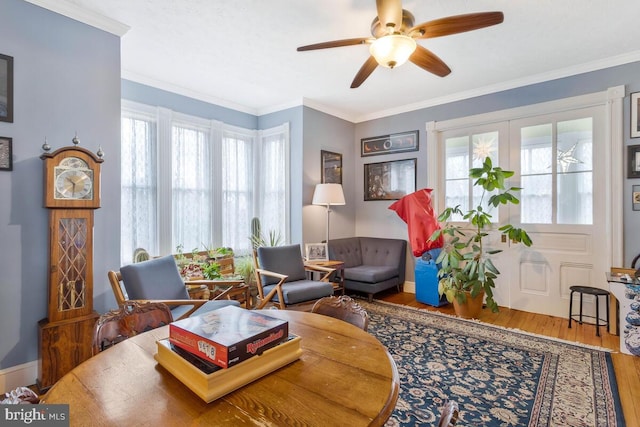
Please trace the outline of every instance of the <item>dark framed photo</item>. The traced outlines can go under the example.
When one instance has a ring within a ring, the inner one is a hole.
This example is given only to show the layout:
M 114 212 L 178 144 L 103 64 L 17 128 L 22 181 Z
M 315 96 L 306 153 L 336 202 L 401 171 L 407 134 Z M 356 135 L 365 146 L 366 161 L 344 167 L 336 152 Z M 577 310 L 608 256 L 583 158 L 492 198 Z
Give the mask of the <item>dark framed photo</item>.
M 12 169 L 12 138 L 4 137 L 0 137 L 0 170 L 11 171 Z
M 402 152 L 406 152 L 417 151 L 419 148 L 419 143 L 418 138 L 419 132 L 417 130 L 407 132 L 361 139 L 361 157 Z
M 0 55 L 0 121 L 9 122 L 13 122 L 13 57 L 1 54 Z
M 627 147 L 627 153 L 628 173 L 627 178 L 640 178 L 640 145 L 633 145 Z
M 633 185 L 632 188 L 632 203 L 633 211 L 640 211 L 640 185 Z
M 333 183 L 342 184 L 342 154 L 323 150 L 321 150 L 321 183 Z
M 415 192 L 416 186 L 416 169 L 417 159 L 410 159 L 387 162 L 364 164 L 364 201 L 385 200 L 397 200 L 408 194 Z
M 631 106 L 631 121 L 630 119 L 631 126 L 631 130 L 630 134 L 631 138 L 636 138 L 640 137 L 640 110 L 639 106 L 640 100 L 640 92 L 630 94 Z

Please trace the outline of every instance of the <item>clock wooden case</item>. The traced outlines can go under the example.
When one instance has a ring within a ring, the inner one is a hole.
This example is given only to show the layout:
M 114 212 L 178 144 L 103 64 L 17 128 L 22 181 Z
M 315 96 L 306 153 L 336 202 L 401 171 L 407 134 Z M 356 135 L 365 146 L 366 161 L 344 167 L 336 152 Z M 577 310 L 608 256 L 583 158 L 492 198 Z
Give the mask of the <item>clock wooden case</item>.
M 49 235 L 48 306 L 47 317 L 39 322 L 39 376 L 37 383 L 41 391 L 45 391 L 65 374 L 92 355 L 91 349 L 93 329 L 99 315 L 93 309 L 93 240 L 94 210 L 100 207 L 100 170 L 103 159 L 88 150 L 76 145 L 45 153 L 40 157 L 44 162 L 44 207 L 49 209 Z

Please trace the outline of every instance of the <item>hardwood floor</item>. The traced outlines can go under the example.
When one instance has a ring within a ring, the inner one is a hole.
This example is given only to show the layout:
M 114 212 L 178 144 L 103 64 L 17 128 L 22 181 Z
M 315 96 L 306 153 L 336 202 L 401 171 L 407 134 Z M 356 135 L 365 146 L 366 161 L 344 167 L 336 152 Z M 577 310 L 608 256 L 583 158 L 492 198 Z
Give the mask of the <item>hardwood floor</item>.
M 612 358 L 621 402 L 627 427 L 640 427 L 640 396 L 640 357 L 630 356 L 619 352 L 619 337 L 608 333 L 604 327 L 600 328 L 601 337 L 595 336 L 595 325 L 571 323 L 573 328 L 569 329 L 567 319 L 515 310 L 501 307 L 499 313 L 491 313 L 490 310 L 484 309 L 480 317 L 480 321 L 508 328 L 514 328 L 529 332 L 570 341 L 612 349 Z M 387 293 L 375 295 L 377 299 L 393 303 L 450 314 L 455 314 L 452 305 L 448 305 L 438 308 L 417 302 L 413 293 L 396 293 L 392 291 Z

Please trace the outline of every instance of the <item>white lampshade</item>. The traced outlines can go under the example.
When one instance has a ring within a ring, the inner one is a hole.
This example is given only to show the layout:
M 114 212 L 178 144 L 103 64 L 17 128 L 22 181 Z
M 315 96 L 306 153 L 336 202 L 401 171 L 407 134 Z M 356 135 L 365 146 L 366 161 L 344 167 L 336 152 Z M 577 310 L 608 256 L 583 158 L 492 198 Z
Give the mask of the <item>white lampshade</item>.
M 399 34 L 390 34 L 377 39 L 370 45 L 370 53 L 380 65 L 388 68 L 392 68 L 404 64 L 415 50 L 417 46 L 416 42 L 413 38 Z
M 341 184 L 328 183 L 326 184 L 318 184 L 316 185 L 312 201 L 312 204 L 317 205 L 324 205 L 328 206 L 335 205 L 345 205 L 345 200 L 343 190 Z

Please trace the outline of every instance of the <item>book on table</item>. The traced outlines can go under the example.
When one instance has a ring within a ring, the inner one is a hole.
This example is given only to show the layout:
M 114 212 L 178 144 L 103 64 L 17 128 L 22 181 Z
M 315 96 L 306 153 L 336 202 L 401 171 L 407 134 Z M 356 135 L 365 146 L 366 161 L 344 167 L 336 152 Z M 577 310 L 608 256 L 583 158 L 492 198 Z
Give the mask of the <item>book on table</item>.
M 263 352 L 285 341 L 289 334 L 287 321 L 235 306 L 229 306 L 170 323 L 169 341 L 177 346 L 185 350 L 209 361 L 223 368 L 229 368 Z
M 157 352 L 154 356 L 158 363 L 162 366 L 203 400 L 209 403 L 266 375 L 299 359 L 302 353 L 300 343 L 302 338 L 290 334 L 284 341 L 255 357 L 250 358 L 241 363 L 226 369 L 218 366 L 207 359 L 202 358 L 171 343 L 169 339 L 157 340 Z

